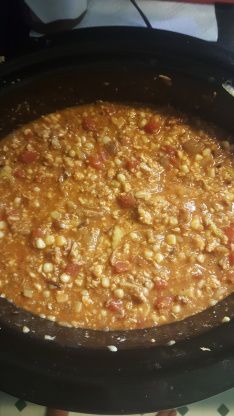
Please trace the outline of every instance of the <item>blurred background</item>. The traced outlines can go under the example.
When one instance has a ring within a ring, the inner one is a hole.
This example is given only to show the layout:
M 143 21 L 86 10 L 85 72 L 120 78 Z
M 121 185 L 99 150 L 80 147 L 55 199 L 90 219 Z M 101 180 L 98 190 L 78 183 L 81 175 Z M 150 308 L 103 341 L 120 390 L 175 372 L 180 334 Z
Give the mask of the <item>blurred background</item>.
M 209 41 L 217 42 L 224 48 L 234 50 L 234 4 L 233 0 L 220 1 L 214 5 L 211 0 L 190 0 L 181 2 L 161 0 L 1 0 L 0 23 L 0 54 L 8 58 L 43 44 L 42 35 L 55 33 L 78 28 L 94 26 L 151 26 L 155 29 L 169 30 L 197 37 Z

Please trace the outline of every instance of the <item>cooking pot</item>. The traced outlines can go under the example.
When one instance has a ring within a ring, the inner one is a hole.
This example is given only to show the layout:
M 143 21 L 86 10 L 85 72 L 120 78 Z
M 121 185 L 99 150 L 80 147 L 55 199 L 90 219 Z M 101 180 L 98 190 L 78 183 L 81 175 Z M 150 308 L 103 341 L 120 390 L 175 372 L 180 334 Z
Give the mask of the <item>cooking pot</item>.
M 110 414 L 151 412 L 162 409 L 176 407 L 205 398 L 234 386 L 234 294 L 210 308 L 180 322 L 153 328 L 125 331 L 97 331 L 64 327 L 20 309 L 5 299 L 0 298 L 0 389 L 17 396 L 47 406 L 83 412 Z M 83 29 L 59 36 L 46 38 L 46 47 L 2 65 L 0 69 L 0 129 L 2 137 L 16 127 L 46 113 L 76 104 L 101 100 L 163 104 L 171 104 L 181 109 L 215 122 L 229 131 L 234 131 L 234 102 L 232 86 L 234 82 L 234 56 L 214 44 L 176 34 L 139 28 L 112 28 Z M 27 334 L 24 327 L 30 330 Z

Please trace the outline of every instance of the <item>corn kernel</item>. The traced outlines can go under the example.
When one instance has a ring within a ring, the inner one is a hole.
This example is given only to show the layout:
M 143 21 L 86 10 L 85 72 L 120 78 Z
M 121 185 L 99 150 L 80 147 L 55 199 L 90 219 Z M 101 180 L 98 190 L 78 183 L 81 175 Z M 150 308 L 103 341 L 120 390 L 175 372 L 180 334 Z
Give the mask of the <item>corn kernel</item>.
M 36 282 L 35 284 L 34 282 L 34 287 L 39 291 L 43 290 L 42 289 L 42 288 L 41 284 Z
M 78 301 L 77 301 L 75 305 L 75 309 L 77 313 L 80 313 L 82 309 L 83 305 L 82 302 Z
M 121 166 L 122 165 L 122 161 L 119 159 L 115 159 L 115 163 L 117 166 Z
M 46 245 L 43 239 L 42 238 L 38 238 L 37 240 L 36 238 L 35 244 L 36 248 L 40 249 L 44 249 L 46 246 Z
M 169 220 L 169 224 L 173 226 L 178 225 L 178 221 L 176 217 L 170 217 Z
M 208 176 L 212 178 L 215 178 L 215 168 L 212 168 L 208 169 Z
M 204 157 L 200 154 L 196 154 L 195 159 L 197 161 L 201 161 L 203 158 Z
M 34 190 L 34 191 L 38 193 L 39 191 L 40 193 L 40 188 L 39 187 L 35 187 Z
M 93 303 L 92 299 L 88 296 L 90 295 L 83 295 L 82 298 L 82 303 L 86 306 L 87 306 Z
M 139 240 L 139 236 L 138 233 L 134 232 L 132 232 L 131 231 L 130 236 L 133 241 Z
M 111 142 L 111 141 L 110 137 L 106 136 L 105 135 L 102 139 L 103 144 L 107 144 L 107 143 Z
M 50 291 L 49 290 L 45 290 L 43 291 L 43 295 L 45 298 L 49 298 L 50 296 Z
M 189 171 L 189 169 L 187 165 L 183 164 L 182 166 L 181 164 L 180 170 L 185 173 L 188 173 Z
M 164 256 L 160 253 L 156 253 L 154 259 L 155 257 L 155 261 L 158 263 L 160 263 L 164 260 Z
M 101 283 L 104 288 L 108 288 L 110 285 L 110 281 L 108 277 L 103 277 L 101 281 Z
M 66 294 L 60 291 L 61 292 L 57 292 L 56 297 L 57 302 L 59 303 L 63 303 L 68 301 L 68 294 Z
M 57 211 L 52 211 L 51 214 L 50 214 L 53 219 L 58 220 L 61 216 L 61 214 Z
M 132 189 L 130 184 L 127 182 L 126 181 L 123 185 L 124 191 L 127 192 L 128 192 Z
M 168 236 L 167 234 L 166 241 L 169 245 L 175 245 L 176 243 L 176 236 L 173 234 L 169 234 Z
M 195 215 L 197 216 L 194 216 L 191 222 L 191 228 L 194 230 L 198 230 L 198 231 L 203 229 L 203 227 L 200 221 L 200 220 L 199 216 Z
M 69 156 L 73 158 L 76 156 L 76 152 L 74 150 L 70 150 L 69 152 Z
M 28 298 L 32 298 L 33 296 L 33 291 L 30 289 L 24 289 L 23 294 L 24 296 Z
M 154 253 L 153 252 L 153 251 L 146 249 L 144 252 L 145 257 L 148 258 L 152 258 Z
M 45 238 L 45 242 L 47 246 L 53 245 L 55 241 L 55 237 L 52 235 L 47 235 Z
M 49 273 L 53 271 L 53 264 L 48 262 L 49 263 L 44 263 L 43 267 L 43 271 L 46 273 Z
M 211 154 L 211 149 L 209 148 L 205 148 L 202 153 L 204 157 L 205 156 L 210 156 Z
M 119 288 L 117 289 L 115 289 L 114 293 L 115 297 L 119 299 L 123 299 L 124 297 L 124 293 L 123 289 Z
M 7 224 L 5 221 L 0 221 L 0 230 L 2 230 L 6 228 Z
M 83 284 L 83 277 L 80 277 L 75 280 L 75 284 L 79 287 L 81 287 Z
M 58 246 L 64 246 L 67 242 L 66 238 L 63 236 L 56 236 L 56 240 L 55 238 L 56 244 Z
M 40 206 L 40 205 L 39 201 L 34 200 L 36 201 L 33 202 L 33 206 L 36 208 L 39 208 Z
M 124 174 L 120 173 L 118 174 L 117 175 L 117 180 L 122 183 L 124 183 L 126 180 L 126 176 Z
M 68 283 L 70 280 L 70 275 L 66 274 L 67 273 L 62 273 L 60 276 L 60 281 L 63 283 Z
M 181 312 L 181 306 L 177 304 L 173 306 L 172 309 L 173 313 L 177 313 L 176 314 L 180 312 Z
M 22 198 L 18 197 L 17 196 L 14 200 L 14 204 L 15 206 L 19 206 L 21 204 Z
M 202 264 L 202 262 L 203 264 L 205 260 L 205 256 L 203 254 L 199 254 L 197 257 L 197 261 Z

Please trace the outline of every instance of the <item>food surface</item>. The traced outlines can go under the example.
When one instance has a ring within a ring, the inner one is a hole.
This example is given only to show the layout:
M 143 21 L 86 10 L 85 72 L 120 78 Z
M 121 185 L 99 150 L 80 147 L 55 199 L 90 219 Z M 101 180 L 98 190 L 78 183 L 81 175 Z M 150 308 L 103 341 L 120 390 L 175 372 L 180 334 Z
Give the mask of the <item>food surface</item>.
M 131 329 L 149 327 L 182 319 L 205 309 L 233 292 L 234 284 L 234 168 L 229 137 L 212 125 L 176 112 L 170 108 L 163 109 L 100 102 L 71 108 L 45 116 L 13 132 L 0 142 L 0 294 L 18 306 L 63 325 L 97 329 Z

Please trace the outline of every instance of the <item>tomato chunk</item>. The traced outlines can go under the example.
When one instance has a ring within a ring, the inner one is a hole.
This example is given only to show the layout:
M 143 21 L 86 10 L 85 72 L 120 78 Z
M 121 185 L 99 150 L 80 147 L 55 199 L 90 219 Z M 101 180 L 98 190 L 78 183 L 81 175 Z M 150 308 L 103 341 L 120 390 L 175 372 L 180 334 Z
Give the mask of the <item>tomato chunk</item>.
M 231 252 L 229 256 L 229 260 L 231 265 L 233 266 L 234 264 L 234 251 L 231 251 Z
M 118 274 L 126 272 L 130 270 L 130 263 L 127 261 L 118 261 L 112 265 L 113 269 L 113 272 L 117 274 Z
M 26 174 L 24 170 L 19 168 L 15 169 L 14 173 L 14 177 L 21 179 L 25 178 L 26 176 Z
M 223 281 L 229 283 L 229 284 L 233 284 L 234 282 L 234 274 L 232 270 L 231 272 L 227 273 L 228 274 L 223 277 Z M 231 265 L 231 262 L 229 258 L 230 263 Z
M 223 230 L 226 236 L 227 236 L 230 243 L 234 243 L 234 226 L 232 223 L 231 225 L 224 228 Z
M 157 290 L 161 290 L 165 289 L 168 285 L 168 282 L 164 280 L 161 279 L 155 282 L 155 287 Z
M 127 160 L 125 164 L 126 169 L 130 171 L 132 171 L 136 169 L 139 165 L 140 164 L 140 160 L 134 159 L 130 159 L 132 160 Z
M 106 308 L 112 312 L 121 312 L 123 307 L 123 303 L 122 300 L 117 300 L 111 299 L 107 301 L 105 307 L 106 305 Z
M 102 159 L 99 154 L 94 154 L 96 155 L 90 155 L 88 159 L 88 163 L 89 165 L 97 170 L 100 170 L 104 168 L 104 164 Z
M 155 303 L 155 307 L 158 309 L 168 309 L 171 305 L 174 299 L 173 296 L 160 296 L 162 297 L 158 297 Z
M 64 272 L 72 276 L 72 277 L 76 277 L 80 270 L 81 266 L 79 264 L 75 263 L 70 263 L 65 267 Z
M 84 119 L 83 117 L 82 124 L 82 128 L 87 131 L 91 131 L 93 132 L 97 131 L 97 126 L 95 120 L 90 117 L 85 117 Z
M 32 238 L 42 238 L 45 234 L 45 233 L 41 228 L 37 228 L 33 230 L 32 230 L 31 234 Z
M 6 218 L 6 210 L 3 204 L 2 206 L 1 204 L 0 209 L 0 220 L 5 220 Z
M 92 167 L 98 170 L 102 170 L 103 169 L 108 158 L 108 154 L 107 153 L 104 149 L 100 149 L 99 151 L 94 154 L 89 156 L 88 160 L 88 164 Z
M 162 150 L 168 154 L 171 155 L 177 155 L 177 148 L 176 150 L 173 146 L 169 145 L 164 145 L 163 147 L 162 145 Z
M 135 197 L 131 194 L 123 194 L 119 196 L 118 196 L 117 200 L 119 204 L 122 208 L 132 208 L 136 205 L 136 201 Z
M 25 150 L 27 151 L 23 151 L 19 156 L 19 161 L 23 162 L 21 163 L 29 164 L 37 160 L 39 156 L 37 152 L 35 151 L 31 151 Z
M 159 122 L 158 121 L 157 122 L 155 118 L 151 118 L 148 122 L 144 127 L 144 131 L 147 133 L 151 134 L 157 131 L 158 129 L 159 131 L 160 126 Z

